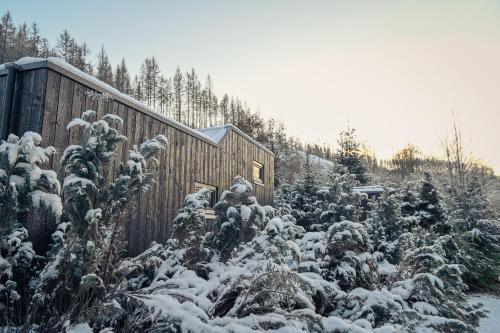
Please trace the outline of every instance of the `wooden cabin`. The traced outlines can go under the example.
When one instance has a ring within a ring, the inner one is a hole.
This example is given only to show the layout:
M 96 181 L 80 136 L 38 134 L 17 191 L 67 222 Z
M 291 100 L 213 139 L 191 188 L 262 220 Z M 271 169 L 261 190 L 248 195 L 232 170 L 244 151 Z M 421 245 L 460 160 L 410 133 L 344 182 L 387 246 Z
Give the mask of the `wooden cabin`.
M 50 167 L 58 172 L 61 183 L 64 176 L 59 167 L 59 161 L 62 153 L 69 144 L 77 144 L 77 130 L 66 131 L 66 127 L 70 120 L 81 115 L 83 111 L 91 109 L 97 112 L 98 117 L 111 113 L 118 115 L 125 121 L 121 132 L 130 139 L 118 148 L 118 157 L 113 169 L 117 168 L 120 161 L 125 161 L 128 151 L 131 147 L 159 134 L 165 135 L 169 141 L 168 149 L 161 154 L 158 181 L 148 193 L 140 196 L 135 209 L 129 214 L 126 234 L 129 255 L 135 255 L 147 248 L 152 241 L 165 242 L 172 234 L 172 222 L 186 195 L 205 186 L 213 192 L 212 203 L 216 202 L 225 189 L 229 189 L 235 176 L 240 175 L 253 183 L 254 194 L 260 204 L 272 205 L 274 197 L 274 154 L 233 125 L 196 130 L 170 119 L 91 76 L 76 69 L 58 58 L 23 58 L 15 63 L 11 63 L 0 66 L 0 139 L 6 139 L 9 133 L 20 135 L 27 131 L 34 131 L 42 134 L 43 146 L 54 146 L 59 153 L 50 161 Z M 42 252 L 46 247 L 55 226 L 43 221 L 31 221 L 28 227 L 36 249 Z

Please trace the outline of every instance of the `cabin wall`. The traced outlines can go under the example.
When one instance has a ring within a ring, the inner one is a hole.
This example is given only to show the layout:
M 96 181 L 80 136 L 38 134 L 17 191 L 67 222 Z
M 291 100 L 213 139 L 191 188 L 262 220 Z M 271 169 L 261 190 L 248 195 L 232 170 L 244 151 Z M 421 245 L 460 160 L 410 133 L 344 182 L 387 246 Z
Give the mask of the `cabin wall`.
M 219 178 L 221 181 L 221 188 L 228 189 L 232 184 L 233 179 L 236 175 L 240 175 L 252 183 L 254 190 L 254 194 L 261 205 L 272 205 L 274 198 L 274 157 L 264 149 L 256 145 L 243 135 L 234 130 L 230 130 L 223 139 L 220 144 L 221 158 L 221 167 L 219 171 Z M 254 160 L 264 165 L 264 184 L 260 184 L 253 182 L 252 167 Z
M 167 150 L 161 153 L 158 180 L 149 192 L 141 195 L 128 217 L 126 236 L 128 243 L 128 255 L 135 255 L 147 248 L 152 241 L 165 242 L 172 234 L 172 222 L 186 195 L 193 192 L 195 181 L 217 186 L 219 195 L 231 186 L 233 178 L 239 174 L 251 180 L 252 160 L 259 160 L 270 170 L 265 172 L 266 186 L 254 185 L 257 198 L 261 204 L 271 204 L 273 199 L 273 156 L 244 137 L 234 131 L 229 131 L 227 136 L 219 146 L 173 126 L 161 117 L 155 116 L 116 99 L 108 99 L 96 98 L 96 93 L 101 93 L 85 82 L 71 78 L 47 67 L 21 71 L 17 74 L 9 132 L 20 135 L 27 131 L 35 131 L 41 134 L 43 139 L 43 146 L 53 145 L 58 153 L 50 160 L 50 167 L 58 173 L 60 181 L 65 176 L 58 165 L 63 151 L 69 144 L 78 144 L 78 128 L 73 128 L 68 132 L 65 127 L 74 118 L 80 116 L 83 111 L 91 109 L 96 111 L 99 118 L 108 113 L 117 114 L 125 121 L 121 131 L 129 140 L 118 147 L 118 157 L 109 175 L 114 175 L 120 163 L 126 160 L 128 151 L 131 147 L 159 134 L 165 135 L 169 142 Z M 32 220 L 28 227 L 37 251 L 44 251 L 55 227 L 41 217 Z M 0 103 L 4 94 L 4 76 L 0 76 Z

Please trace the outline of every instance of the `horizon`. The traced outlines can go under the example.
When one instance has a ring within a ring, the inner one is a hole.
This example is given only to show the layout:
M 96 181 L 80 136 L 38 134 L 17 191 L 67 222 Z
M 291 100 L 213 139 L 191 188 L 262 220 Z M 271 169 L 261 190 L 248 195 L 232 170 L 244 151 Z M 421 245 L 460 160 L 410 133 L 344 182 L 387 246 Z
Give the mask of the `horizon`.
M 184 71 L 195 67 L 202 77 L 211 74 L 218 95 L 226 92 L 247 102 L 254 111 L 259 110 L 262 115 L 283 120 L 289 134 L 308 142 L 323 142 L 335 145 L 339 132 L 345 128 L 348 120 L 357 131 L 358 138 L 374 150 L 378 158 L 386 159 L 408 143 L 416 144 L 425 155 L 440 155 L 439 139 L 451 132 L 453 111 L 461 126 L 467 146 L 477 158 L 500 174 L 500 154 L 496 153 L 495 143 L 500 141 L 500 132 L 495 127 L 500 121 L 498 85 L 500 49 L 500 3 L 481 1 L 474 4 L 462 2 L 442 1 L 438 4 L 385 1 L 356 8 L 352 4 L 333 2 L 255 2 L 251 4 L 220 1 L 215 3 L 193 2 L 184 4 L 157 2 L 156 10 L 146 13 L 139 11 L 133 3 L 111 1 L 100 4 L 95 1 L 76 3 L 26 1 L 22 3 L 7 0 L 0 9 L 11 12 L 15 24 L 37 22 L 42 33 L 53 44 L 65 27 L 78 42 L 87 42 L 95 56 L 102 43 L 115 66 L 124 56 L 131 74 L 136 74 L 145 57 L 156 56 L 162 70 L 170 76 L 177 65 Z M 137 23 L 129 26 L 121 18 L 133 14 Z M 86 23 L 87 17 L 92 17 L 90 26 Z

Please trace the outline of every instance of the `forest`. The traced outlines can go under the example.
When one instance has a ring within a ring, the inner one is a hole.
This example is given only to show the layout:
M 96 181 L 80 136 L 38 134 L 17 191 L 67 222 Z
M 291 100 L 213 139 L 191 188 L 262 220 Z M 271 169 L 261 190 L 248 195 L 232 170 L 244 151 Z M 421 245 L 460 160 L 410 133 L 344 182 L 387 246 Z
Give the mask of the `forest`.
M 380 161 L 349 125 L 339 135 L 335 145 L 309 144 L 287 135 L 283 122 L 264 118 L 236 97 L 217 97 L 210 75 L 202 85 L 194 69 L 183 73 L 178 67 L 172 77 L 164 76 L 155 57 L 146 58 L 139 73 L 131 78 L 124 59 L 113 68 L 103 46 L 94 60 L 87 45 L 74 40 L 65 29 L 54 47 L 41 35 L 36 24 L 15 26 L 8 11 L 2 16 L 0 26 L 0 64 L 26 57 L 56 56 L 170 117 L 197 129 L 231 122 L 275 153 L 276 186 L 274 206 L 262 206 L 254 199 L 252 181 L 236 176 L 232 187 L 224 190 L 213 209 L 217 218 L 211 223 L 205 214 L 210 202 L 207 188 L 188 195 L 174 220 L 173 236 L 164 244 L 153 242 L 147 250 L 133 258 L 125 257 L 124 224 L 138 197 L 155 185 L 159 163 L 156 156 L 170 144 L 160 132 L 129 151 L 127 160 L 113 176 L 107 172 L 115 162 L 117 148 L 128 138 L 121 134 L 122 118 L 109 113 L 97 120 L 95 110 L 89 110 L 67 124 L 68 131 L 78 128 L 79 143 L 59 152 L 44 145 L 40 135 L 29 131 L 20 136 L 11 134 L 0 146 L 0 332 L 327 332 L 331 333 L 400 332 L 477 332 L 482 318 L 489 315 L 482 305 L 469 299 L 469 292 L 500 292 L 500 180 L 489 167 L 480 162 L 466 149 L 460 125 L 452 119 L 453 130 L 442 143 L 442 156 L 426 156 L 413 144 L 400 148 L 391 159 Z M 49 219 L 55 226 L 48 253 L 35 253 L 26 226 L 28 219 Z M 60 154 L 64 175 L 60 177 L 46 165 L 55 153 Z M 376 196 L 362 190 L 374 184 L 383 189 Z

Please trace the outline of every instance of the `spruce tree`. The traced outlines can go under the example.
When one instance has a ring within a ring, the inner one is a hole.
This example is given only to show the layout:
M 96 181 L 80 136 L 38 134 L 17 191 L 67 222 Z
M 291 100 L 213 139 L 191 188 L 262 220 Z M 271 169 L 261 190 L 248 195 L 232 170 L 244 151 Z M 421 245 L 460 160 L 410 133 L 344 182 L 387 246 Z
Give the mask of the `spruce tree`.
M 318 202 L 317 192 L 319 189 L 318 183 L 311 167 L 309 153 L 306 153 L 306 157 L 301 177 L 297 179 L 292 188 L 291 199 L 290 203 L 292 210 L 292 215 L 297 219 L 297 223 L 307 229 L 312 225 L 316 223 L 318 218 L 319 210 L 317 206 Z
M 434 225 L 443 232 L 447 232 L 450 229 L 444 225 L 446 221 L 446 216 L 443 208 L 441 205 L 441 199 L 439 193 L 434 185 L 430 173 L 425 173 L 420 190 L 418 203 L 416 207 L 416 213 L 418 217 L 418 222 L 420 226 L 426 229 L 430 229 Z
M 220 256 L 221 260 L 225 262 L 231 257 L 232 253 L 241 243 L 245 243 L 253 239 L 259 232 L 265 220 L 265 212 L 262 207 L 258 204 L 256 198 L 251 195 L 253 188 L 251 184 L 240 176 L 235 176 L 233 185 L 230 189 L 223 192 L 219 201 L 214 208 L 217 214 L 217 219 L 214 225 L 214 230 L 206 236 L 206 246 L 215 250 Z
M 365 164 L 364 166 L 360 143 L 357 140 L 354 128 L 349 128 L 348 126 L 347 130 L 341 132 L 338 141 L 339 146 L 334 157 L 334 161 L 338 164 L 346 168 L 349 172 L 349 173 L 354 175 L 359 183 L 364 184 L 368 183 L 368 177 Z

